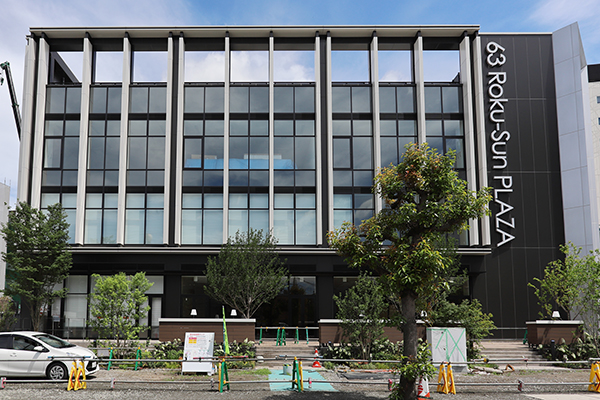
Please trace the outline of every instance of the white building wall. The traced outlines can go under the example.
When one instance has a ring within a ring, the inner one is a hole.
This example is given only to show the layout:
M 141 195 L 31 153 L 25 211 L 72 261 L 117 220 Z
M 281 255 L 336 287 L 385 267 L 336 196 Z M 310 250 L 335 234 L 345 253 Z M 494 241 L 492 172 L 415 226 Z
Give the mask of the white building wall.
M 593 152 L 595 164 L 595 176 L 596 186 L 599 187 L 600 183 L 600 103 L 598 100 L 600 97 L 600 82 L 591 82 L 589 85 L 589 96 L 590 112 L 591 126 L 593 145 Z M 596 192 L 597 208 L 600 214 L 600 191 Z
M 559 139 L 565 240 L 583 248 L 584 253 L 600 248 L 600 238 L 598 232 L 598 215 L 594 161 L 593 142 L 590 121 L 587 66 L 579 31 L 578 24 L 574 23 L 553 33 L 553 46 Z
M 0 225 L 8 223 L 8 214 L 10 202 L 10 187 L 0 182 Z M 6 268 L 6 263 L 0 258 L 0 290 L 4 290 L 5 286 Z M 0 253 L 6 251 L 6 244 L 4 240 L 2 235 L 0 235 Z

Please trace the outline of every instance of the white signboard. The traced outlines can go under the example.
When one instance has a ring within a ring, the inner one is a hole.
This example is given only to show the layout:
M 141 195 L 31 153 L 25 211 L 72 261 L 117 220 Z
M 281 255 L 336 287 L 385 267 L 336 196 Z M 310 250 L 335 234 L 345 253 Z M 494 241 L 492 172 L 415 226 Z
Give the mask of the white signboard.
M 452 367 L 459 370 L 466 368 L 467 355 L 466 348 L 466 335 L 465 328 L 434 328 L 427 328 L 427 341 L 430 347 L 434 365 L 438 366 L 443 361 L 458 365 Z M 462 368 L 459 367 L 462 362 Z
M 212 361 L 202 362 L 201 358 L 213 357 L 214 345 L 214 333 L 194 333 L 186 332 L 185 337 L 183 358 L 182 367 L 182 372 L 208 372 L 210 376 L 213 371 Z

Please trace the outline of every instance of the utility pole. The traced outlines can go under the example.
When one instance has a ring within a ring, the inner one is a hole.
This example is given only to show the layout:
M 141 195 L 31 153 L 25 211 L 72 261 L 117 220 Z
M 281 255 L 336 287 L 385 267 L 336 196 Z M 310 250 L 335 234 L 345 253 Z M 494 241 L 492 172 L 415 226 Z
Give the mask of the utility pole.
M 5 72 L 7 82 L 10 94 L 12 104 L 13 112 L 19 138 L 20 140 L 21 134 L 21 117 L 19 107 L 11 73 L 10 66 L 9 62 L 5 62 L 0 64 L 0 68 Z M 0 72 L 0 85 L 4 82 L 4 78 L 1 75 L 1 70 Z

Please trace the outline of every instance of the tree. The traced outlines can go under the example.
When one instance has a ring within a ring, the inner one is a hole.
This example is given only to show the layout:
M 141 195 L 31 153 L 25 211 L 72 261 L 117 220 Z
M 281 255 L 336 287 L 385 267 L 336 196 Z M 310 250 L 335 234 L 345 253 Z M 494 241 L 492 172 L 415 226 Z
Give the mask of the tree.
M 140 333 L 148 328 L 140 325 L 139 321 L 147 316 L 149 306 L 143 306 L 148 301 L 145 293 L 153 284 L 148 281 L 144 272 L 139 272 L 132 276 L 128 276 L 122 272 L 112 276 L 101 276 L 97 274 L 91 275 L 97 280 L 93 291 L 89 296 L 89 305 L 91 317 L 90 324 L 102 336 L 116 341 L 116 346 L 119 347 L 124 341 L 138 338 Z
M 283 262 L 275 251 L 277 240 L 270 234 L 264 235 L 262 231 L 251 229 L 245 233 L 236 232 L 235 237 L 230 237 L 219 253 L 218 258 L 209 257 L 206 270 L 207 284 L 204 288 L 208 295 L 218 301 L 226 304 L 240 312 L 244 318 L 251 318 L 261 305 L 270 302 L 286 285 L 285 277 L 289 274 Z
M 43 310 L 56 298 L 65 297 L 67 289 L 55 290 L 55 285 L 63 282 L 67 276 L 72 264 L 72 259 L 68 243 L 69 238 L 68 231 L 69 225 L 66 221 L 66 214 L 58 203 L 48 207 L 46 211 L 41 211 L 33 208 L 26 203 L 20 202 L 14 211 L 9 214 L 8 223 L 3 226 L 1 231 L 6 242 L 7 250 L 2 253 L 2 258 L 7 264 L 7 279 L 4 295 L 9 296 L 20 295 L 32 318 L 33 330 L 39 331 L 42 327 L 43 317 Z
M 402 161 L 397 165 L 382 169 L 375 178 L 374 192 L 383 198 L 386 207 L 358 227 L 346 222 L 341 228 L 328 234 L 329 244 L 339 252 L 352 267 L 369 266 L 379 273 L 385 291 L 400 299 L 402 315 L 401 327 L 404 335 L 403 360 L 407 365 L 418 363 L 417 355 L 416 302 L 419 297 L 428 296 L 436 287 L 452 262 L 444 251 L 436 247 L 436 243 L 445 235 L 468 228 L 468 219 L 480 218 L 490 212 L 487 207 L 491 197 L 487 188 L 476 192 L 468 190 L 466 182 L 460 179 L 453 169 L 455 158 L 453 151 L 443 156 L 427 146 L 428 144 L 407 146 Z M 415 383 L 417 376 L 411 373 L 402 375 L 398 388 L 406 399 L 416 399 Z M 420 368 L 402 368 L 406 371 L 418 371 Z
M 366 274 L 362 274 L 357 281 L 356 285 L 347 290 L 342 296 L 332 296 L 339 309 L 336 317 L 342 320 L 341 326 L 345 336 L 349 341 L 360 343 L 362 354 L 362 359 L 370 358 L 372 343 L 383 335 L 385 322 L 381 317 L 386 308 L 385 297 L 379 284 L 372 278 Z
M 544 318 L 550 318 L 555 304 L 566 313 L 567 318 L 575 319 L 580 316 L 583 321 L 585 331 L 593 341 L 595 349 L 596 356 L 600 356 L 600 251 L 596 249 L 583 256 L 581 254 L 582 249 L 570 243 L 559 246 L 564 256 L 564 260 L 559 259 L 551 262 L 545 267 L 543 279 L 533 278 L 538 283 L 539 287 L 529 283 L 534 289 L 541 309 L 540 316 Z
M 581 258 L 581 249 L 570 243 L 560 246 L 560 250 L 565 256 L 564 261 L 559 259 L 549 263 L 544 270 L 544 275 L 542 279 L 532 278 L 539 286 L 529 283 L 528 285 L 535 289 L 535 294 L 538 299 L 538 303 L 541 309 L 539 313 L 541 318 L 550 318 L 554 309 L 555 304 L 565 312 L 567 318 L 577 319 L 580 308 L 577 307 L 581 293 L 581 281 L 586 279 L 586 271 L 590 266 L 585 264 L 594 263 L 594 258 L 589 259 L 588 257 Z

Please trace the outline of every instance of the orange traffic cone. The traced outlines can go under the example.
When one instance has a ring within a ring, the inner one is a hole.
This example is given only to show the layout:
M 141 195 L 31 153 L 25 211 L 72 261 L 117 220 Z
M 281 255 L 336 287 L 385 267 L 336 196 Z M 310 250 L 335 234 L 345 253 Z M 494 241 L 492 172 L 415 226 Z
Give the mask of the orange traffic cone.
M 315 352 L 314 354 L 315 360 L 312 365 L 313 368 L 321 368 L 321 365 L 318 360 L 319 355 L 318 352 L 317 348 L 315 348 Z
M 425 399 L 431 398 L 430 392 L 429 389 L 428 381 L 426 377 L 421 377 L 419 381 L 417 397 L 420 398 L 427 398 Z

